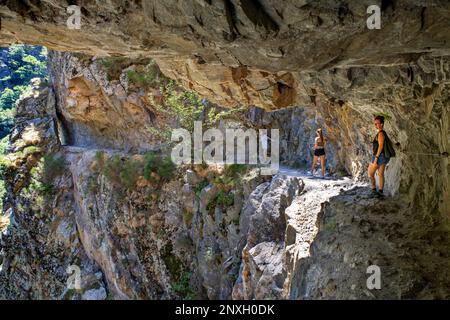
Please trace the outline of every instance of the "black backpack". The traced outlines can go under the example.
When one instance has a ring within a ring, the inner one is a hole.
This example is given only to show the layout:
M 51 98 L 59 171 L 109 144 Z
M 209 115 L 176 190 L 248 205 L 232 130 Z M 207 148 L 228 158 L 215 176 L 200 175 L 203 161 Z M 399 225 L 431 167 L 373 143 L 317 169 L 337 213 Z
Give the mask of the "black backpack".
M 385 136 L 384 149 L 384 153 L 386 158 L 391 158 L 396 156 L 396 153 L 392 142 L 385 131 L 383 129 L 383 132 Z

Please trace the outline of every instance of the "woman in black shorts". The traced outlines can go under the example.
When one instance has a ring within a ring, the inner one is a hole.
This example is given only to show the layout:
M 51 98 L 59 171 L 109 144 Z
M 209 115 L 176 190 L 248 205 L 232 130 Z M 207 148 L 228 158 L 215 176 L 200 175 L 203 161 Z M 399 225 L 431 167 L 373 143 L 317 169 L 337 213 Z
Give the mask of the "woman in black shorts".
M 315 139 L 314 150 L 314 154 L 312 166 L 311 171 L 312 175 L 314 175 L 315 167 L 317 163 L 318 158 L 320 158 L 321 163 L 322 177 L 324 177 L 325 173 L 325 149 L 324 151 L 325 142 L 322 131 L 323 130 L 319 128 L 316 132 L 317 133 L 317 137 Z
M 384 117 L 379 115 L 374 118 L 374 124 L 377 130 L 377 134 L 372 142 L 372 156 L 371 161 L 368 168 L 368 174 L 371 182 L 372 190 L 373 194 L 379 196 L 383 196 L 383 192 L 385 176 L 385 169 L 390 159 L 389 157 L 386 157 L 385 152 L 386 132 L 384 130 Z M 379 180 L 379 188 L 377 193 L 375 174 L 377 172 Z

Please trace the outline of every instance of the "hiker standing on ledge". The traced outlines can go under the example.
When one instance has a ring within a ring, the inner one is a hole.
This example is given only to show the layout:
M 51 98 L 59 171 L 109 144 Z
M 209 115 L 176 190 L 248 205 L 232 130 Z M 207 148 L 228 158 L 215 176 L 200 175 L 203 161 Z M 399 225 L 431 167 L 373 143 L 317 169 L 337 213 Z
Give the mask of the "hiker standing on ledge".
M 320 158 L 321 164 L 322 176 L 324 179 L 325 171 L 325 152 L 324 145 L 325 147 L 325 142 L 321 128 L 318 128 L 316 132 L 317 136 L 315 139 L 314 150 L 314 154 L 312 166 L 311 170 L 311 174 L 314 175 L 314 173 L 318 158 Z
M 387 135 L 383 129 L 384 125 L 384 117 L 379 115 L 374 117 L 374 124 L 378 132 L 372 142 L 372 148 L 373 150 L 371 163 L 369 165 L 368 170 L 368 174 L 371 182 L 372 190 L 373 194 L 383 196 L 384 176 L 385 168 L 390 159 L 390 158 L 386 156 L 385 148 L 386 146 L 386 140 Z M 378 192 L 377 194 L 375 175 L 377 171 L 379 179 L 379 185 Z

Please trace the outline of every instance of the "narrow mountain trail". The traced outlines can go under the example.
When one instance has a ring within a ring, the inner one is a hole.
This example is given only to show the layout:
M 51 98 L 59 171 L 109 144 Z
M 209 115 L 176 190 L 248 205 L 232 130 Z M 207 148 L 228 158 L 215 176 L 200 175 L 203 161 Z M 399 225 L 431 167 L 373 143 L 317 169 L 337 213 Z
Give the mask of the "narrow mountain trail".
M 286 252 L 288 257 L 293 265 L 289 270 L 296 270 L 296 263 L 310 256 L 310 248 L 318 232 L 318 217 L 325 202 L 341 193 L 356 187 L 364 187 L 368 186 L 367 184 L 353 181 L 350 177 L 337 178 L 330 176 L 323 177 L 317 175 L 313 176 L 305 170 L 300 170 L 281 166 L 278 175 L 292 176 L 300 178 L 304 184 L 303 190 L 293 201 L 291 205 L 287 208 L 285 212 L 287 220 L 286 243 Z M 288 287 L 293 275 L 288 274 L 286 285 L 287 283 Z M 289 296 L 290 292 L 286 291 L 287 295 Z

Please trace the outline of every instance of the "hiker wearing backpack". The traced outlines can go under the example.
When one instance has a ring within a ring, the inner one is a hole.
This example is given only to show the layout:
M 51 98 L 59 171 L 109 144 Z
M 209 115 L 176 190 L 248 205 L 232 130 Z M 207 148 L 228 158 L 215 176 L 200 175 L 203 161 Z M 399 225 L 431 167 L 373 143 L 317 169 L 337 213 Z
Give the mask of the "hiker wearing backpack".
M 372 188 L 372 192 L 376 195 L 383 195 L 384 182 L 384 178 L 385 168 L 389 161 L 391 157 L 395 157 L 395 151 L 393 148 L 392 143 L 384 130 L 384 117 L 380 115 L 374 117 L 374 124 L 377 130 L 377 134 L 372 142 L 372 159 L 369 165 L 368 169 L 368 173 L 371 183 Z M 376 171 L 379 178 L 379 187 L 377 193 L 375 175 Z

